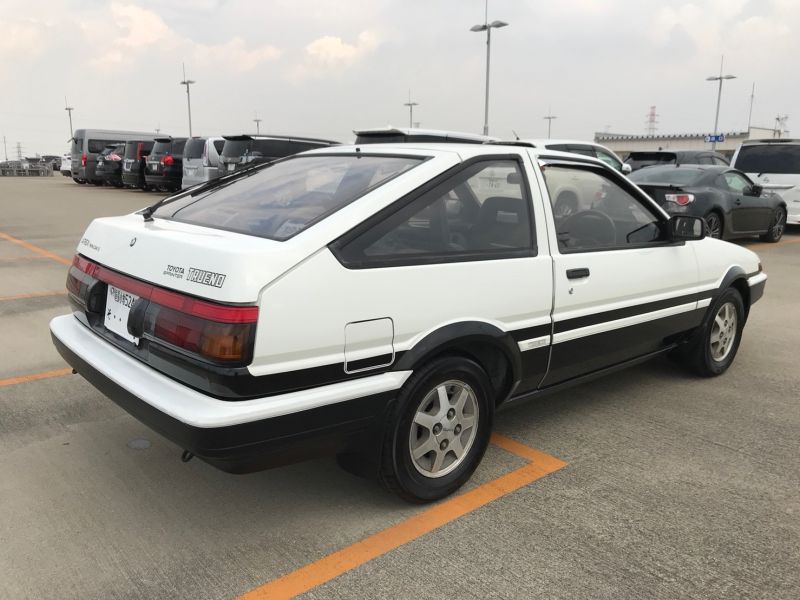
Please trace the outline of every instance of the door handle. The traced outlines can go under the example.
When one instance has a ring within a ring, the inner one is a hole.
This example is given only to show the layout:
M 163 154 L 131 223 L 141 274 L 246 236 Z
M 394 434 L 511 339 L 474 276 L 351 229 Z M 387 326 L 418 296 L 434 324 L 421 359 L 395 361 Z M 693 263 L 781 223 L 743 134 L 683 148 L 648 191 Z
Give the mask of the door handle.
M 591 271 L 587 268 L 578 268 L 574 269 L 570 269 L 566 271 L 567 279 L 578 279 L 582 278 L 589 277 Z

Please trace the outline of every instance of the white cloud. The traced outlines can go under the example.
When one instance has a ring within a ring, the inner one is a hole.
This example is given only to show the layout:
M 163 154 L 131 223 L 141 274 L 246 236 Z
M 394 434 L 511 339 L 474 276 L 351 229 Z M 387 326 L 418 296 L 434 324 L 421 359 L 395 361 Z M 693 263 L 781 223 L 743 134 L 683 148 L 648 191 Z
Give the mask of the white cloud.
M 359 34 L 356 44 L 348 44 L 339 37 L 333 36 L 325 36 L 317 39 L 306 46 L 305 51 L 311 62 L 324 66 L 349 66 L 373 50 L 379 45 L 376 35 L 369 31 L 364 31 Z
M 39 55 L 44 49 L 45 36 L 41 24 L 33 20 L 15 21 L 0 19 L 0 52 L 3 56 L 3 60 L 8 60 L 14 56 Z
M 248 49 L 244 41 L 238 36 L 223 44 L 211 45 L 195 44 L 193 53 L 195 62 L 202 64 L 218 63 L 238 72 L 243 72 L 251 70 L 264 62 L 276 60 L 283 52 L 279 49 L 269 44 Z

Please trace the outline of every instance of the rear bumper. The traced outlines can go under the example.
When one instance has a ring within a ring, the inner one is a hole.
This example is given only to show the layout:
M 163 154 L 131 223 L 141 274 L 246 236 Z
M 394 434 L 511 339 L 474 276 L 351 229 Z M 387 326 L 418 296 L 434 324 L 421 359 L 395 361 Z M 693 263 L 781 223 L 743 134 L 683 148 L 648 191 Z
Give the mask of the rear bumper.
M 207 396 L 163 375 L 117 349 L 88 329 L 71 314 L 54 318 L 50 323 L 51 335 L 56 348 L 69 365 L 101 392 L 137 419 L 179 446 L 222 470 L 241 473 L 277 466 L 330 453 L 354 451 L 378 442 L 387 411 L 397 391 L 411 372 L 394 372 L 309 390 L 244 401 L 226 401 Z
M 141 174 L 137 173 L 127 172 L 122 172 L 122 181 L 123 185 L 135 187 L 143 187 L 145 184 L 144 178 Z
M 182 171 L 174 172 L 166 171 L 162 173 L 156 174 L 145 173 L 145 180 L 148 185 L 170 187 L 176 189 L 180 189 L 182 178 Z

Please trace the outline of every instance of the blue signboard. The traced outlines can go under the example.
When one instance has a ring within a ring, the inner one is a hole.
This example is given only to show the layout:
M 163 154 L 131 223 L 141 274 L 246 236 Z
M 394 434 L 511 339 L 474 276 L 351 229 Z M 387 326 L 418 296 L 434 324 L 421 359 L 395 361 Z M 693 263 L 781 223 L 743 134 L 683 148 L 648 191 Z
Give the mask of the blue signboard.
M 706 143 L 710 143 L 717 142 L 717 143 L 724 142 L 725 140 L 724 134 L 719 134 L 717 135 L 709 135 L 705 136 L 705 141 Z

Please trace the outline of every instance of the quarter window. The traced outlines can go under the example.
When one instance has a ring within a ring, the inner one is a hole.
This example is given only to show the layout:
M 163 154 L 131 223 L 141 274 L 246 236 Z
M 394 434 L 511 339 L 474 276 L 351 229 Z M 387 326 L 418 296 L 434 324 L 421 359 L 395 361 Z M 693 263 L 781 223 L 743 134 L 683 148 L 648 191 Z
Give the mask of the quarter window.
M 543 170 L 555 218 L 558 246 L 561 251 L 580 251 L 621 248 L 665 241 L 661 219 L 634 195 L 601 173 L 590 168 L 585 168 L 545 165 Z
M 533 240 L 529 198 L 519 163 L 513 160 L 493 160 L 476 163 L 416 198 L 346 245 L 342 250 L 342 258 L 349 263 L 412 264 L 416 262 L 437 262 L 532 255 Z

